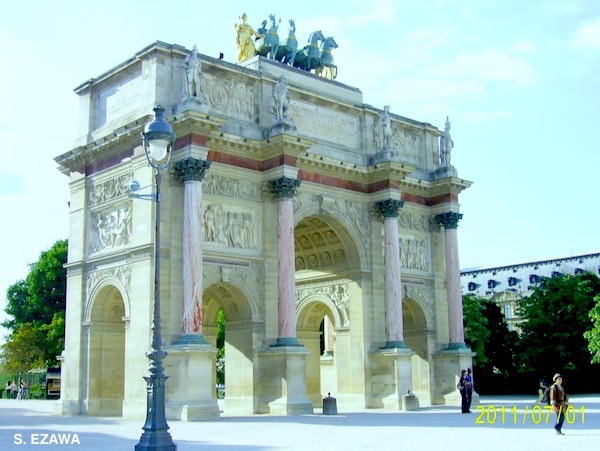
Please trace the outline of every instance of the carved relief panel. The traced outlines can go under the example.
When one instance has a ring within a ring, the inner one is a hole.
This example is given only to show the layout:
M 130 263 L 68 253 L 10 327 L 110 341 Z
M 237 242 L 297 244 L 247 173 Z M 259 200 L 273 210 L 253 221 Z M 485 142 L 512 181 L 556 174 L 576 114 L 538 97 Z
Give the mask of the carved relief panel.
M 332 282 L 324 283 L 303 285 L 296 290 L 296 306 L 299 306 L 305 299 L 316 296 L 321 296 L 326 298 L 331 301 L 337 310 L 342 323 L 335 327 L 350 327 L 349 308 L 349 287 L 350 281 L 346 279 L 341 279 Z
M 228 247 L 246 249 L 257 249 L 258 245 L 257 211 L 245 208 L 230 206 L 225 206 L 216 204 L 205 204 L 203 216 L 203 222 L 204 226 L 203 231 L 204 236 L 203 239 L 206 243 L 213 243 Z
M 404 269 L 409 269 L 421 271 L 430 271 L 430 259 L 429 242 L 427 238 L 422 236 L 412 236 L 410 237 L 402 237 L 399 239 L 400 243 L 400 251 L 401 267 Z
M 88 254 L 106 251 L 125 246 L 131 243 L 132 235 L 132 203 L 127 197 L 129 190 L 128 186 L 131 176 L 125 175 L 99 183 L 91 185 L 88 192 L 89 216 L 87 247 Z
M 254 121 L 256 117 L 255 109 L 256 87 L 247 80 L 226 78 L 229 74 L 223 71 L 214 70 L 205 75 L 205 83 L 209 102 L 213 110 L 228 116 L 248 121 Z

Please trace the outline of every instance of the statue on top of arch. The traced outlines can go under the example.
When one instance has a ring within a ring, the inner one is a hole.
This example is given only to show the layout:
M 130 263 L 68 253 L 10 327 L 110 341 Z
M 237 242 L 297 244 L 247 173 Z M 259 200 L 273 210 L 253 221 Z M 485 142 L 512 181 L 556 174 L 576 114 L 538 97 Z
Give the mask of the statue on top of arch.
M 451 153 L 454 146 L 454 144 L 450 134 L 450 130 L 451 124 L 448 115 L 445 124 L 445 130 L 441 133 L 440 138 L 440 166 L 450 166 Z
M 269 15 L 270 26 L 265 19 L 257 30 L 247 23 L 247 16 L 244 12 L 240 17 L 243 23 L 235 24 L 236 36 L 236 44 L 239 50 L 238 63 L 242 63 L 252 58 L 258 54 L 268 58 L 309 72 L 313 70 L 315 74 L 323 78 L 334 80 L 337 76 L 337 68 L 331 51 L 339 46 L 333 37 L 325 37 L 321 30 L 314 31 L 309 35 L 306 46 L 298 50 L 298 42 L 296 36 L 296 25 L 293 19 L 289 19 L 289 29 L 287 37 L 280 39 L 278 29 L 281 19 L 277 20 L 274 14 Z

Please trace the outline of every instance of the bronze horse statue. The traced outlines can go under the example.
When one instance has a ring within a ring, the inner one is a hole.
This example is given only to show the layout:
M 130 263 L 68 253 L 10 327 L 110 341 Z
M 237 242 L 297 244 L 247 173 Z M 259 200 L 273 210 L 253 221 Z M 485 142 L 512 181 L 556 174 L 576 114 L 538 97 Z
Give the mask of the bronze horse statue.
M 290 24 L 288 37 L 281 40 L 276 58 L 279 61 L 285 64 L 294 65 L 295 60 L 297 52 L 298 44 L 295 34 L 296 29 L 294 20 L 290 18 L 289 23 Z
M 334 63 L 334 59 L 331 50 L 339 47 L 333 37 L 328 37 L 323 40 L 321 44 L 320 57 L 320 65 L 315 68 L 315 74 L 324 78 L 332 80 L 336 78 L 337 74 L 337 67 Z
M 275 15 L 271 14 L 269 18 L 271 22 L 271 25 L 269 29 L 266 33 L 263 38 L 258 39 L 255 44 L 256 50 L 258 55 L 266 56 L 270 59 L 275 60 L 278 52 L 279 46 L 278 26 L 281 21 L 281 18 L 277 24 Z
M 309 71 L 318 67 L 321 65 L 320 56 L 320 51 L 318 42 L 325 40 L 323 33 L 319 30 L 310 34 L 307 46 L 297 53 L 293 66 L 306 71 Z

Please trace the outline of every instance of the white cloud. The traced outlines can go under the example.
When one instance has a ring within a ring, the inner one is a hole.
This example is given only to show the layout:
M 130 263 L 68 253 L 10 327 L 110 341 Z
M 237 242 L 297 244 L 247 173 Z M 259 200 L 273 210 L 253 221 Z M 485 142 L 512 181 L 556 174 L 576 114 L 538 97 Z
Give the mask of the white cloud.
M 574 32 L 572 40 L 571 39 L 572 44 L 578 47 L 591 50 L 600 50 L 600 17 L 597 18 L 581 22 L 578 29 Z

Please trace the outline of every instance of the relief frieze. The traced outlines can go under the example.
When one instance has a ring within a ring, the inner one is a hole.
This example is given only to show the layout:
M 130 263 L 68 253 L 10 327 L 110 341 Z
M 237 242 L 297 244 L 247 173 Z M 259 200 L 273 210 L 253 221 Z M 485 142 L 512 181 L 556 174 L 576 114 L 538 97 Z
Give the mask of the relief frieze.
M 296 303 L 297 307 L 304 299 L 317 295 L 325 297 L 331 301 L 335 306 L 339 313 L 342 323 L 341 325 L 337 325 L 337 327 L 346 327 L 350 326 L 349 311 L 349 290 L 350 280 L 346 279 L 340 279 L 333 282 L 303 285 L 297 288 L 296 293 Z
M 132 206 L 130 201 L 126 204 L 117 206 L 106 209 L 94 211 L 90 213 L 90 235 L 88 241 L 89 253 L 94 253 L 102 251 L 106 251 L 125 246 L 131 243 L 132 237 Z
M 116 198 L 129 195 L 129 182 L 132 176 L 128 174 L 96 184 L 90 184 L 88 192 L 88 198 L 89 206 L 93 207 Z
M 264 198 L 264 187 L 260 184 L 255 183 L 212 174 L 208 172 L 203 181 L 203 190 L 204 194 L 217 195 L 230 198 L 256 202 L 262 202 Z
M 220 244 L 229 247 L 248 249 L 257 249 L 257 213 L 253 210 L 230 207 L 225 207 L 219 204 L 210 204 L 206 206 L 203 215 L 203 225 L 204 241 Z

